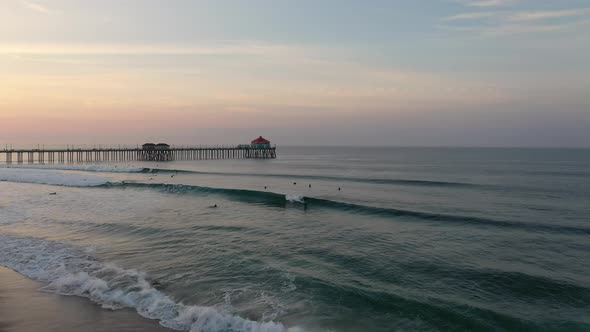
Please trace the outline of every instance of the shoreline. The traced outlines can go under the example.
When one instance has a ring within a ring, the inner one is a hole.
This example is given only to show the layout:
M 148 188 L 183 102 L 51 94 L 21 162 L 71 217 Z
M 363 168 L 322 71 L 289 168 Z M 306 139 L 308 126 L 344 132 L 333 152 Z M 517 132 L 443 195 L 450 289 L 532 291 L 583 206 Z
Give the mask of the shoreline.
M 34 332 L 53 331 L 57 332 L 92 331 L 96 332 L 121 331 L 169 332 L 173 330 L 160 326 L 157 320 L 152 320 L 142 317 L 132 309 L 110 310 L 104 309 L 85 298 L 74 296 L 66 296 L 38 291 L 43 285 L 42 283 L 32 280 L 10 269 L 0 266 L 0 332 Z

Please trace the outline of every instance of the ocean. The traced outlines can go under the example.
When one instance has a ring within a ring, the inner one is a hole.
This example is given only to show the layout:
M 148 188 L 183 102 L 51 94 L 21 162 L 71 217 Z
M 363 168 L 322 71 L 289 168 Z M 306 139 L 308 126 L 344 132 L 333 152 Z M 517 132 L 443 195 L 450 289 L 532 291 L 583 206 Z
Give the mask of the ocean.
M 84 297 L 108 310 L 128 308 L 169 328 L 182 331 L 298 331 L 590 331 L 590 150 L 572 149 L 284 147 L 278 147 L 276 160 L 229 160 L 32 165 L 0 165 L 0 264 L 44 284 L 40 291 Z

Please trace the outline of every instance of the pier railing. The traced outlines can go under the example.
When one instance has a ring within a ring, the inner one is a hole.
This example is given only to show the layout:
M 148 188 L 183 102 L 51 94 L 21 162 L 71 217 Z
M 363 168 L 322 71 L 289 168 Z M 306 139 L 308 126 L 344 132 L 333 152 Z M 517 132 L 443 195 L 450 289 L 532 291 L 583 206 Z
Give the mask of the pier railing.
M 54 162 L 65 163 L 103 161 L 158 161 L 191 160 L 234 159 L 276 159 L 276 146 L 261 147 L 243 146 L 226 146 L 222 145 L 216 146 L 190 145 L 173 145 L 168 148 L 162 148 L 158 147 L 145 149 L 139 146 L 133 147 L 124 146 L 110 147 L 81 147 L 69 146 L 59 149 L 52 148 L 18 149 L 6 148 L 0 151 L 0 157 L 7 163 L 36 163 Z

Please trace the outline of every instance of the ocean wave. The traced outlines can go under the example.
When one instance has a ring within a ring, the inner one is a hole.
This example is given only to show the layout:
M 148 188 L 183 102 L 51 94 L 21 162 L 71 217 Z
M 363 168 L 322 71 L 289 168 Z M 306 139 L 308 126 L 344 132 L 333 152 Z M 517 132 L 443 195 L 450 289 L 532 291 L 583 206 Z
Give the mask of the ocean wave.
M 53 170 L 83 171 L 92 172 L 101 172 L 124 173 L 136 173 L 147 172 L 150 170 L 148 168 L 126 167 L 120 167 L 116 165 L 113 166 L 109 165 L 79 165 L 81 164 L 73 165 L 53 165 L 42 164 L 40 165 L 0 165 L 0 169 L 4 168 L 7 169 L 30 169 Z
M 377 184 L 416 186 L 449 187 L 482 187 L 487 185 L 460 182 L 437 181 L 429 180 L 402 179 L 380 178 L 341 177 L 337 176 L 309 175 L 293 174 L 271 174 L 249 173 L 217 172 L 197 171 L 173 169 L 147 168 L 144 172 L 155 173 L 181 173 L 207 175 L 232 176 L 247 176 L 269 178 L 301 179 L 355 182 Z
M 175 169 L 152 168 L 132 167 L 123 167 L 116 165 L 85 165 L 81 164 L 73 165 L 67 165 L 43 164 L 41 165 L 0 165 L 0 169 L 29 169 L 52 170 L 84 171 L 89 172 L 135 173 L 180 173 L 202 175 L 237 176 L 272 178 L 299 179 L 320 180 L 350 182 L 392 185 L 417 186 L 448 187 L 482 187 L 488 185 L 459 182 L 407 179 L 377 178 L 348 177 L 315 175 L 289 174 L 268 174 L 250 173 L 216 172 L 198 171 Z
M 468 224 L 510 228 L 541 232 L 563 232 L 585 234 L 590 234 L 590 229 L 586 228 L 561 225 L 557 225 L 501 220 L 480 217 L 459 215 L 434 213 L 365 205 L 311 197 L 252 190 L 208 187 L 177 184 L 117 183 L 110 183 L 106 186 L 123 187 L 148 188 L 175 194 L 211 194 L 220 195 L 233 200 L 250 203 L 258 203 L 271 206 L 284 207 L 289 203 L 297 202 L 302 204 L 308 210 L 314 208 L 330 209 L 352 213 L 378 216 L 389 218 L 407 217 L 417 220 L 463 224 Z
M 286 194 L 285 197 L 286 200 L 290 202 L 305 203 L 305 197 L 301 195 L 290 194 Z
M 313 207 L 315 205 L 327 208 L 336 209 L 342 211 L 350 211 L 355 213 L 394 217 L 409 217 L 415 219 L 429 221 L 466 224 L 482 225 L 520 229 L 532 231 L 549 232 L 565 232 L 586 234 L 590 234 L 590 229 L 586 228 L 565 226 L 513 221 L 501 220 L 471 216 L 425 212 L 400 209 L 370 206 L 324 199 L 306 197 L 305 200 L 307 208 Z
M 366 285 L 361 285 L 358 281 L 352 284 L 311 276 L 301 277 L 298 282 L 303 288 L 316 290 L 314 297 L 320 302 L 330 302 L 337 298 L 339 304 L 362 303 L 362 308 L 354 314 L 370 313 L 374 318 L 377 313 L 382 313 L 388 318 L 384 321 L 376 320 L 375 330 L 382 331 L 585 331 L 588 327 L 581 303 L 574 295 L 561 304 L 574 305 L 573 309 L 580 313 L 576 321 L 566 325 L 563 321 L 547 319 L 547 315 L 530 319 L 522 318 L 527 315 L 517 309 L 525 310 L 530 307 L 519 303 L 510 307 L 503 304 L 508 303 L 515 304 L 502 297 L 504 291 L 502 287 L 505 281 L 507 286 L 513 289 L 517 286 L 509 283 L 510 273 L 499 282 L 495 282 L 494 273 L 489 273 L 482 282 L 494 289 L 491 293 L 488 286 L 484 291 L 473 290 L 480 281 L 465 279 L 462 287 L 476 292 L 477 297 L 465 297 L 456 294 L 456 290 L 449 294 L 434 296 L 423 296 L 427 293 L 433 294 L 425 284 L 439 289 L 441 280 L 447 284 L 451 282 L 448 277 L 440 279 L 430 278 L 425 279 L 420 275 L 415 276 L 415 285 L 399 285 L 399 281 L 389 283 L 387 289 Z M 562 285 L 569 291 L 584 290 L 583 297 L 589 291 L 583 288 L 550 282 L 551 287 L 557 286 L 559 288 L 549 290 L 540 288 L 533 289 L 525 300 L 520 296 L 517 301 L 538 301 L 544 298 L 549 304 Z M 359 324 L 357 331 L 373 331 Z M 490 302 L 501 303 L 499 307 L 490 306 Z M 519 285 L 521 287 L 530 289 L 531 284 Z M 531 277 L 528 282 L 536 282 L 536 277 Z M 536 289 L 543 294 L 532 294 Z M 394 316 L 395 325 L 390 324 Z M 403 269 L 401 274 L 408 275 Z M 426 276 L 431 272 L 426 270 Z M 354 320 L 350 325 L 355 326 Z M 465 277 L 461 276 L 460 281 Z
M 258 203 L 275 206 L 284 206 L 289 202 L 285 194 L 274 193 L 269 191 L 260 191 L 244 189 L 235 189 L 219 188 L 178 184 L 161 184 L 153 183 L 131 182 L 123 183 L 107 183 L 104 187 L 127 188 L 141 188 L 157 190 L 162 192 L 176 194 L 208 194 L 221 195 L 228 198 L 249 203 Z M 301 201 L 305 202 L 305 197 L 301 197 Z
M 71 174 L 49 171 L 29 169 L 7 168 L 0 168 L 0 181 L 8 182 L 29 183 L 63 186 L 80 187 L 99 186 L 107 183 L 108 179 L 96 176 L 90 175 Z
M 41 290 L 58 294 L 85 297 L 107 309 L 133 308 L 143 317 L 159 320 L 162 326 L 177 330 L 196 332 L 213 332 L 224 331 L 247 332 L 290 332 L 301 331 L 298 327 L 287 328 L 281 323 L 271 321 L 261 322 L 249 320 L 223 311 L 217 308 L 182 304 L 175 301 L 152 286 L 148 280 L 146 274 L 135 270 L 122 268 L 112 264 L 102 262 L 85 252 L 73 248 L 65 244 L 33 238 L 19 237 L 0 234 L 0 265 L 10 268 L 33 279 L 47 283 Z

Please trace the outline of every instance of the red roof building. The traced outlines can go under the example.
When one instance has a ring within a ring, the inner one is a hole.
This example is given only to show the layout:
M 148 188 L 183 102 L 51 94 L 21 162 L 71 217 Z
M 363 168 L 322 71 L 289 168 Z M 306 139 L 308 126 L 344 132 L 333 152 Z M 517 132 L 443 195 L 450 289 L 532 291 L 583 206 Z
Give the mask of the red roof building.
M 251 146 L 254 147 L 270 147 L 270 141 L 260 136 L 260 137 L 252 141 L 251 142 Z

